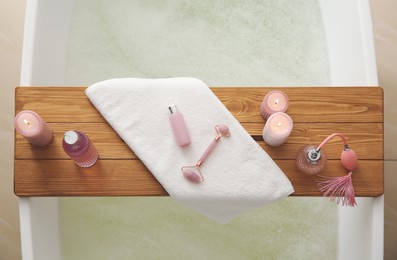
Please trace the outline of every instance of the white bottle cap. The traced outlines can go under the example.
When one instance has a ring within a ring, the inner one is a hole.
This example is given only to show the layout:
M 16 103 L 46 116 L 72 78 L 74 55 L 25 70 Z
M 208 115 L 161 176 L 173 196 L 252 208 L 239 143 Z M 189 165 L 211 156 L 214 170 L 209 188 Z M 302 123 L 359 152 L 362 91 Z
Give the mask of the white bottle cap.
M 76 143 L 78 139 L 78 134 L 74 131 L 67 131 L 64 135 L 64 139 L 67 144 L 72 145 Z

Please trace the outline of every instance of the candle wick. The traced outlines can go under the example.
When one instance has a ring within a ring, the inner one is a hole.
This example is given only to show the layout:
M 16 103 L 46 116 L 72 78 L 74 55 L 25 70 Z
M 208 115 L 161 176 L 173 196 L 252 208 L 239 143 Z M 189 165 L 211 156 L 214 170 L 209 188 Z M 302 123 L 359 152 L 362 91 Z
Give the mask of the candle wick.
M 277 105 L 279 103 L 279 99 L 276 99 L 274 103 Z
M 26 125 L 30 126 L 30 122 L 27 120 L 25 119 L 23 120 Z
M 280 121 L 277 125 L 277 127 L 282 127 L 280 126 L 282 125 Z

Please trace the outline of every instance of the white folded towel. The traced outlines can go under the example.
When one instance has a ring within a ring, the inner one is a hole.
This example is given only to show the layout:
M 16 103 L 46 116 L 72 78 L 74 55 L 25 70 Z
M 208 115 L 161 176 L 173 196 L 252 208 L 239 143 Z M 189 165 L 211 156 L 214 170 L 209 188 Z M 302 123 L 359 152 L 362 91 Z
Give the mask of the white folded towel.
M 188 207 L 208 217 L 221 223 L 226 223 L 242 212 L 274 202 L 291 194 L 294 190 L 289 180 L 275 163 L 267 154 L 252 138 L 212 92 L 204 82 L 194 78 L 145 79 L 124 78 L 122 79 L 113 79 L 97 83 L 87 88 L 86 93 L 89 99 L 114 129 L 140 159 L 173 198 Z M 195 164 L 216 135 L 215 126 L 222 123 L 230 128 L 230 137 L 222 137 L 213 151 L 201 168 L 205 181 L 197 184 L 189 182 L 181 173 L 182 166 Z M 169 120 L 168 97 L 176 104 L 179 112 L 183 113 L 192 143 L 186 147 L 180 147 L 176 144 Z

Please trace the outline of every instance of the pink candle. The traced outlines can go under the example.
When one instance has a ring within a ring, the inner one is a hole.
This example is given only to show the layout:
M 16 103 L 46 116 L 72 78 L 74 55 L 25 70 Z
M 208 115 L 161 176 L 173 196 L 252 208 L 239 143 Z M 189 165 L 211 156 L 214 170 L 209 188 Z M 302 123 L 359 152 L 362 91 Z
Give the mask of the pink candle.
M 266 143 L 271 146 L 279 146 L 286 142 L 293 128 L 293 122 L 290 116 L 282 112 L 278 112 L 271 115 L 268 119 L 263 130 L 263 138 Z
M 33 111 L 29 110 L 24 110 L 17 114 L 14 120 L 14 124 L 16 131 L 27 139 L 32 145 L 37 146 L 44 146 L 48 145 L 51 141 L 53 137 L 53 133 L 51 129 L 48 125 L 38 114 Z
M 278 112 L 286 112 L 288 108 L 288 96 L 284 93 L 280 91 L 276 90 L 273 90 L 266 94 L 261 105 L 260 112 L 260 113 L 265 120 L 272 114 Z

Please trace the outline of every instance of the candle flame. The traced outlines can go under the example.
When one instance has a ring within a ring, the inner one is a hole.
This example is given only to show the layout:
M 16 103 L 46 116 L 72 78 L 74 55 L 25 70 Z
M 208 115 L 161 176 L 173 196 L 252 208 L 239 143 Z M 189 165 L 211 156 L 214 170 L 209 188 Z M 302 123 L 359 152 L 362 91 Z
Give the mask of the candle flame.
M 279 103 L 279 99 L 276 99 L 274 103 L 277 105 Z
M 278 122 L 277 125 L 277 127 L 281 127 L 282 123 L 280 122 Z
M 30 126 L 30 122 L 27 120 L 25 119 L 23 120 L 26 125 Z

